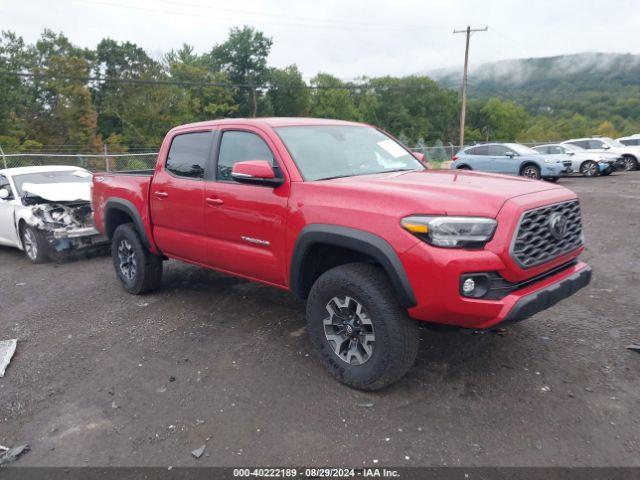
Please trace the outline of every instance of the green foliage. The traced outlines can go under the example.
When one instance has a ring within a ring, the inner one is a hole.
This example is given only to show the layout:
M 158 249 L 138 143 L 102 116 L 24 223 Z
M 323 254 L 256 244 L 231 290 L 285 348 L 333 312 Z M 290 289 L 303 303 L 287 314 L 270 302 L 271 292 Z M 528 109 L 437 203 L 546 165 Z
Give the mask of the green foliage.
M 409 146 L 417 146 L 433 160 L 446 160 L 450 155 L 449 145 L 458 141 L 460 105 L 457 92 L 424 76 L 362 78 L 347 82 L 327 73 L 319 73 L 307 84 L 295 64 L 282 68 L 269 67 L 268 58 L 273 41 L 260 32 L 248 26 L 232 29 L 227 39 L 202 55 L 186 44 L 156 60 L 136 44 L 105 38 L 92 49 L 75 47 L 64 35 L 45 30 L 33 45 L 13 33 L 4 31 L 0 36 L 0 71 L 31 73 L 34 77 L 2 76 L 0 84 L 0 143 L 6 151 L 52 150 L 62 146 L 80 152 L 102 152 L 104 142 L 112 154 L 144 149 L 157 150 L 166 132 L 175 125 L 223 117 L 246 116 L 308 116 L 363 121 L 385 129 Z M 571 68 L 574 57 L 512 61 L 511 71 L 471 76 L 465 135 L 467 142 L 500 141 L 542 142 L 599 134 L 613 137 L 640 132 L 640 60 L 636 56 L 578 57 L 590 70 Z M 87 81 L 89 75 L 114 80 L 130 80 L 135 83 Z M 129 161 L 141 166 L 144 161 L 135 158 Z
M 270 87 L 267 93 L 267 97 L 270 104 L 271 110 L 270 114 L 276 116 L 302 116 L 306 114 L 309 104 L 309 90 L 303 80 L 302 75 L 295 64 L 282 69 L 274 68 L 270 69 L 269 76 L 269 81 Z
M 214 47 L 210 54 L 210 70 L 215 71 L 223 71 L 233 84 L 244 84 L 258 87 L 262 85 L 268 80 L 269 74 L 267 60 L 273 41 L 260 32 L 249 26 L 245 26 L 241 28 L 236 27 L 231 29 L 228 39 L 223 43 Z M 254 89 L 245 88 L 236 90 L 234 97 L 235 101 L 238 105 L 238 111 L 241 116 L 255 116 L 256 110 L 258 92 Z

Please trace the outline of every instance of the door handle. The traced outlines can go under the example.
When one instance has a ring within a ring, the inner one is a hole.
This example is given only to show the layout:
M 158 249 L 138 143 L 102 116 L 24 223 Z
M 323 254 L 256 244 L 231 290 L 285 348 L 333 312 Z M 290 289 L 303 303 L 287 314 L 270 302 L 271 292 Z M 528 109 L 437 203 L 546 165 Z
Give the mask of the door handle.
M 166 198 L 168 197 L 168 193 L 163 191 L 158 191 L 154 192 L 154 195 L 159 198 Z
M 206 202 L 211 206 L 214 206 L 221 205 L 225 202 L 221 199 L 219 198 L 215 198 L 210 197 L 206 198 Z

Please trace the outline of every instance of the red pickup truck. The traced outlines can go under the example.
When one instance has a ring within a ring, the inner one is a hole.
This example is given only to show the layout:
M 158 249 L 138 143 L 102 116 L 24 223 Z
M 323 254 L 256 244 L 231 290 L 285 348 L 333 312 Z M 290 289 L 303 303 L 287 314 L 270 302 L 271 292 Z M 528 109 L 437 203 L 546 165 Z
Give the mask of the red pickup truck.
M 114 268 L 126 291 L 140 295 L 160 287 L 164 259 L 173 258 L 291 291 L 307 301 L 306 315 L 309 335 L 327 369 L 340 381 L 360 389 L 375 390 L 398 380 L 412 367 L 418 351 L 418 321 L 481 329 L 522 320 L 569 296 L 589 283 L 592 269 L 577 258 L 584 249 L 580 207 L 575 193 L 548 182 L 458 170 L 429 171 L 417 157 L 392 137 L 371 126 L 344 121 L 294 118 L 220 119 L 181 126 L 170 131 L 163 142 L 154 171 L 95 174 L 93 189 L 94 220 L 97 228 L 111 239 Z

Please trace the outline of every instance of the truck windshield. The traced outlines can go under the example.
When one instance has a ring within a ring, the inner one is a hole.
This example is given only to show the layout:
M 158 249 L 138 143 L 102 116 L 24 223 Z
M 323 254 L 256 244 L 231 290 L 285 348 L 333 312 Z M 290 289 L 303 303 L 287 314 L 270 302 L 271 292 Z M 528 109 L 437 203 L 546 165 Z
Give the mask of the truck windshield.
M 275 128 L 284 143 L 305 180 L 312 181 L 406 170 L 424 170 L 425 168 L 408 150 L 390 137 L 371 127 L 351 125 L 334 125 L 324 126 L 313 125 L 309 126 L 291 126 Z
M 25 183 L 32 184 L 44 184 L 67 183 L 89 183 L 92 181 L 92 177 L 91 173 L 85 170 L 79 169 L 77 170 L 69 170 L 42 172 L 27 174 L 14 175 L 13 179 L 19 196 L 23 196 L 24 193 L 22 187 Z

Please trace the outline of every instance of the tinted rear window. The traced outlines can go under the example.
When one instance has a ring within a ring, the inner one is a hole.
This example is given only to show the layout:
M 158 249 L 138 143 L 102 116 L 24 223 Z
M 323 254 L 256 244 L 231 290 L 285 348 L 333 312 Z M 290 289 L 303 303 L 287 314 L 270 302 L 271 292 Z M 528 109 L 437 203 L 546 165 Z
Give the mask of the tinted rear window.
M 177 176 L 193 178 L 203 178 L 210 155 L 210 151 L 212 140 L 212 132 L 197 132 L 178 135 L 173 139 L 169 152 L 166 164 L 166 170 Z

